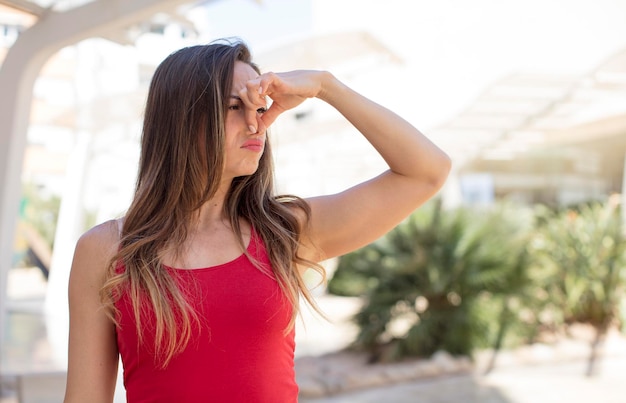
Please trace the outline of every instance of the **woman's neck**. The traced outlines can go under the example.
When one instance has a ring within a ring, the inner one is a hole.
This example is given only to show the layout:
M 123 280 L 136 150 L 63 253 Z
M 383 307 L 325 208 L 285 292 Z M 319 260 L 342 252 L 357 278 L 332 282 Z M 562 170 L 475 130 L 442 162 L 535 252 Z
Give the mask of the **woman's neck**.
M 230 227 L 230 219 L 229 219 L 226 207 L 226 198 L 229 191 L 232 180 L 223 180 L 219 188 L 211 199 L 207 200 L 198 210 L 193 220 L 191 227 L 192 230 L 201 231 L 204 229 L 209 229 L 214 228 L 217 224 L 222 225 L 226 224 Z

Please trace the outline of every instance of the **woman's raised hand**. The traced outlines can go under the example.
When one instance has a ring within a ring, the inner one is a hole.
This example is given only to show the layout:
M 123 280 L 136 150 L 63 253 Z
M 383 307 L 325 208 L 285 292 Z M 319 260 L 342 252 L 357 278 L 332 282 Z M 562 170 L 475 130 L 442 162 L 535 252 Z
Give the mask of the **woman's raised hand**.
M 282 113 L 299 105 L 307 99 L 318 96 L 322 90 L 323 81 L 330 74 L 322 71 L 297 70 L 288 72 L 274 73 L 265 73 L 247 83 L 246 88 L 241 90 L 239 95 L 250 113 L 250 119 L 256 119 L 254 115 L 259 108 L 265 108 L 267 104 L 266 97 L 271 99 L 271 105 L 261 117 L 265 125 L 269 127 L 277 118 Z

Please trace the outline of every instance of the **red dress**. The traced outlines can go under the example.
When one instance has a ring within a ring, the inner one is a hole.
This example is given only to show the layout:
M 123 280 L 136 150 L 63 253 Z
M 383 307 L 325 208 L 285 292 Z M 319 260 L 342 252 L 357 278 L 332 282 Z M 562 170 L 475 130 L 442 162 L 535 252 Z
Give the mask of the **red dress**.
M 284 331 L 291 317 L 291 306 L 272 274 L 266 250 L 260 238 L 253 233 L 247 251 L 262 263 L 268 272 L 263 272 L 253 265 L 245 255 L 225 264 L 207 268 L 188 270 L 170 269 L 181 285 L 194 294 L 192 303 L 201 320 L 201 324 L 184 351 L 173 358 L 165 369 L 159 369 L 154 360 L 154 339 L 153 324 L 148 323 L 143 334 L 143 345 L 138 342 L 134 317 L 128 296 L 124 295 L 116 304 L 120 312 L 117 341 L 124 369 L 124 382 L 128 403 L 165 402 L 169 403 L 222 402 L 284 403 L 297 402 L 298 394 L 294 368 L 294 330 L 285 335 Z

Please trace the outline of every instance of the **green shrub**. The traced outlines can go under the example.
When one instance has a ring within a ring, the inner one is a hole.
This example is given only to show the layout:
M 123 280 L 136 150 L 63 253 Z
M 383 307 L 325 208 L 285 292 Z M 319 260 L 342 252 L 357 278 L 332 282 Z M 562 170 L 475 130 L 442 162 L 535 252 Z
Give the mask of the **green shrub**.
M 533 246 L 533 251 L 545 275 L 543 279 L 544 286 L 551 297 L 552 311 L 558 314 L 552 316 L 558 324 L 585 323 L 592 325 L 596 330 L 596 337 L 592 345 L 588 374 L 593 374 L 597 350 L 610 326 L 619 326 L 621 304 L 626 298 L 626 242 L 618 204 L 609 202 L 605 204 L 595 203 L 575 208 L 561 210 L 554 212 L 546 210 L 539 215 L 541 221 Z
M 383 238 L 368 246 L 341 258 L 336 272 L 329 284 L 329 292 L 341 295 L 365 295 L 366 303 L 355 318 L 360 330 L 353 347 L 372 352 L 372 359 L 393 360 L 408 356 L 429 356 L 438 350 L 445 350 L 456 355 L 470 355 L 474 349 L 494 344 L 499 334 L 517 316 L 509 313 L 522 289 L 531 286 L 527 272 L 528 255 L 526 247 L 532 226 L 532 217 L 526 209 L 506 204 L 489 209 L 475 209 L 461 208 L 444 212 L 439 201 L 435 201 L 420 209 Z

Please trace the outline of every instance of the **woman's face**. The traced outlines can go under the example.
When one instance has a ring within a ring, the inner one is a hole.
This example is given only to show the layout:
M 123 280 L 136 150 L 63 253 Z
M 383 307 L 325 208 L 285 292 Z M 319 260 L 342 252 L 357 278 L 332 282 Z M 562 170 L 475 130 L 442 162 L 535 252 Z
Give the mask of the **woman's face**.
M 239 97 L 239 93 L 245 86 L 248 81 L 258 77 L 256 71 L 249 65 L 238 60 L 235 64 L 231 93 L 229 95 L 225 126 L 225 160 L 223 178 L 230 180 L 236 177 L 250 175 L 256 172 L 261 157 L 264 151 L 266 136 L 266 128 L 260 118 L 262 110 L 256 113 L 256 132 L 251 131 L 246 120 L 246 107 Z

